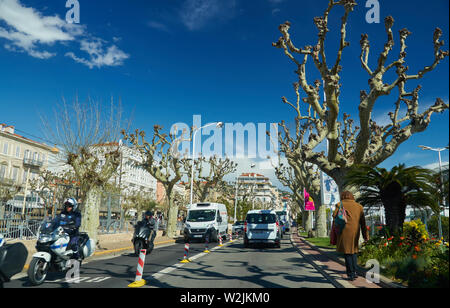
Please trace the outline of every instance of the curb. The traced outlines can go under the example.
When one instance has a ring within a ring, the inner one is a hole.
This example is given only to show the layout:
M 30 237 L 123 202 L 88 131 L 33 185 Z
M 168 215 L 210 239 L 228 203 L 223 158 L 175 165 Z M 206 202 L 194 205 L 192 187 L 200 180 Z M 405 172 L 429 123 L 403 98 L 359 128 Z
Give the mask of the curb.
M 337 257 L 322 249 L 309 242 L 305 237 L 299 236 L 303 241 L 313 249 L 317 250 L 318 251 L 326 256 L 330 259 L 344 266 L 345 266 L 345 261 L 341 258 Z M 407 287 L 395 282 L 388 278 L 380 274 L 379 273 L 380 278 L 380 282 L 376 284 L 383 288 L 407 288 Z M 358 266 L 357 271 L 360 276 L 365 277 L 367 270 L 366 270 L 360 266 Z
M 310 257 L 308 253 L 302 251 L 298 246 L 294 244 L 293 240 L 293 236 L 291 232 L 290 239 L 290 241 L 293 246 L 298 252 L 300 254 L 317 270 L 327 279 L 332 283 L 335 288 L 356 288 L 355 286 L 336 275 L 331 274 L 327 273 L 324 269 L 323 270 L 324 266 L 320 261 L 315 260 L 311 257 Z

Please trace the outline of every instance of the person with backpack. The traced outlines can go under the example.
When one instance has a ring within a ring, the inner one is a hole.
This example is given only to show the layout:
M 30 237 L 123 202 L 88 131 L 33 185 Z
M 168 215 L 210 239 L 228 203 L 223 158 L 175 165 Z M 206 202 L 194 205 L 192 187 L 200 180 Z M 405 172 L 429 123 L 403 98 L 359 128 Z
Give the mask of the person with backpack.
M 339 225 L 337 234 L 336 245 L 336 251 L 344 254 L 345 260 L 346 272 L 349 280 L 355 280 L 357 277 L 356 268 L 357 270 L 357 254 L 359 251 L 359 240 L 361 233 L 365 241 L 369 241 L 369 235 L 366 226 L 365 217 L 362 205 L 356 202 L 352 193 L 348 191 L 345 191 L 340 194 L 341 202 L 336 205 L 336 209 L 333 214 L 334 222 L 335 224 Z

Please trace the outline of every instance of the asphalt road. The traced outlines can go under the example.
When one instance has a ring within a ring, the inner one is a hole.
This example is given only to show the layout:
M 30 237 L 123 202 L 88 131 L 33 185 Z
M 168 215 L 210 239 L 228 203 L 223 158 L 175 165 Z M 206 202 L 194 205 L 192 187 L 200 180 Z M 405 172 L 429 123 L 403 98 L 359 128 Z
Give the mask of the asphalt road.
M 204 253 L 204 243 L 190 243 L 189 258 L 193 261 L 185 264 L 180 263 L 184 254 L 184 243 L 180 242 L 155 248 L 151 254 L 146 256 L 143 277 L 147 283 L 141 288 L 303 288 L 333 288 L 333 285 L 300 255 L 286 237 L 282 241 L 281 248 L 261 247 L 244 248 L 242 240 L 238 240 L 232 243 L 226 243 L 222 248 L 212 243 L 209 246 L 211 253 Z M 94 260 L 81 266 L 79 283 L 68 283 L 65 278 L 65 274 L 50 273 L 46 281 L 43 285 L 35 287 L 30 285 L 26 276 L 16 279 L 9 283 L 5 284 L 5 288 L 126 288 L 134 281 L 138 259 L 130 252 L 116 257 Z
M 300 255 L 286 237 L 282 242 L 281 248 L 257 246 L 244 249 L 243 240 L 237 241 L 219 249 L 213 250 L 210 254 L 206 254 L 181 267 L 167 273 L 160 277 L 147 277 L 147 288 L 266 288 L 335 288 L 332 284 Z

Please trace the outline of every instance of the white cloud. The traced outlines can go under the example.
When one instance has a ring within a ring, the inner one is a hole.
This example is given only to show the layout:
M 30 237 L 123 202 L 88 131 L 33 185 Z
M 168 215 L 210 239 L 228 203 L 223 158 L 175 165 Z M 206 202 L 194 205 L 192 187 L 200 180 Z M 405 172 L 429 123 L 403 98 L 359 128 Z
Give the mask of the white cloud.
M 182 22 L 189 30 L 193 31 L 198 30 L 204 27 L 211 22 L 217 22 L 218 19 L 225 19 L 230 18 L 234 15 L 233 10 L 237 3 L 233 0 L 224 1 L 222 0 L 186 0 L 183 5 L 180 11 L 180 17 Z
M 439 162 L 435 162 L 437 163 L 433 163 L 423 166 L 423 168 L 439 171 Z M 441 163 L 442 169 L 443 170 L 445 170 L 449 168 L 449 162 L 445 162 L 445 161 Z
M 169 28 L 164 24 L 159 22 L 154 21 L 150 21 L 146 24 L 150 27 L 157 30 L 166 32 L 170 32 Z
M 104 41 L 99 39 L 90 40 L 82 40 L 80 50 L 85 52 L 89 54 L 89 59 L 82 58 L 78 57 L 72 52 L 68 52 L 64 55 L 71 58 L 77 62 L 85 65 L 92 69 L 92 68 L 97 67 L 99 68 L 103 66 L 117 66 L 122 65 L 125 59 L 129 58 L 129 55 L 120 50 L 117 46 L 113 45 L 109 47 L 105 50 L 103 46 Z
M 4 45 L 8 50 L 13 51 L 25 52 L 34 57 L 44 59 L 54 56 L 56 54 L 50 52 L 37 50 L 37 44 L 42 44 L 51 45 L 57 42 L 71 41 L 75 39 L 74 34 L 80 33 L 76 26 L 70 26 L 64 21 L 57 16 L 43 16 L 37 11 L 32 8 L 23 7 L 17 0 L 0 0 L 0 20 L 5 22 L 8 28 L 0 27 L 0 37 L 7 39 L 11 43 Z
M 4 22 L 5 25 L 0 25 L 0 37 L 9 41 L 4 44 L 5 49 L 14 52 L 24 52 L 33 57 L 41 59 L 47 59 L 55 56 L 56 52 L 50 52 L 46 50 L 42 50 L 42 45 L 52 46 L 58 43 L 67 45 L 67 42 L 78 40 L 80 41 L 80 50 L 88 53 L 90 58 L 84 59 L 77 56 L 71 51 L 66 53 L 66 56 L 70 57 L 76 61 L 90 67 L 115 66 L 123 64 L 123 60 L 127 59 L 129 56 L 122 51 L 115 45 L 105 48 L 102 46 L 107 42 L 100 39 L 87 39 L 92 36 L 86 31 L 86 26 L 75 24 L 70 24 L 56 15 L 54 16 L 44 16 L 38 11 L 33 8 L 23 6 L 19 0 L 0 0 L 0 22 Z M 113 38 L 116 43 L 118 38 Z

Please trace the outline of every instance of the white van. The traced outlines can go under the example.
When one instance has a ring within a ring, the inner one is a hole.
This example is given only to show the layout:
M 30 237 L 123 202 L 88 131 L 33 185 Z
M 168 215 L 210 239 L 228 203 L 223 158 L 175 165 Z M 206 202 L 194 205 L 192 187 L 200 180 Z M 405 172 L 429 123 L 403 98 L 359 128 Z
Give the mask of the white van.
M 281 231 L 280 226 L 276 212 L 272 210 L 252 210 L 247 213 L 245 222 L 244 227 L 244 247 L 249 247 L 250 244 L 262 243 L 269 244 L 274 244 L 276 248 L 280 248 L 281 242 Z
M 187 216 L 185 221 L 184 238 L 186 242 L 197 239 L 204 242 L 208 230 L 210 235 L 209 242 L 217 242 L 220 236 L 225 237 L 228 232 L 228 218 L 226 206 L 224 204 L 204 202 L 206 203 L 197 203 L 189 205 Z

